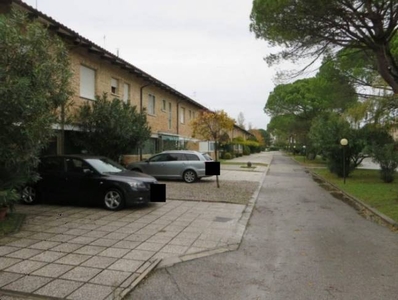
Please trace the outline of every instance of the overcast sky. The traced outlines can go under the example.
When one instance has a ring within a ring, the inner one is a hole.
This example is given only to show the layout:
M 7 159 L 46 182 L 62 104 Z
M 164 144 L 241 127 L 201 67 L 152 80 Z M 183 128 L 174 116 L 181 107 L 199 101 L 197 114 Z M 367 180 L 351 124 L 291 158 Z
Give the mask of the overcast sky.
M 252 0 L 79 0 L 25 0 L 26 3 L 48 15 L 97 44 L 116 54 L 118 48 L 120 57 L 191 98 L 212 110 L 224 109 L 235 120 L 240 112 L 244 113 L 246 126 L 250 122 L 254 128 L 265 128 L 270 118 L 264 114 L 263 110 L 267 97 L 274 87 L 273 79 L 277 68 L 269 68 L 262 58 L 270 51 L 265 42 L 256 39 L 249 29 Z

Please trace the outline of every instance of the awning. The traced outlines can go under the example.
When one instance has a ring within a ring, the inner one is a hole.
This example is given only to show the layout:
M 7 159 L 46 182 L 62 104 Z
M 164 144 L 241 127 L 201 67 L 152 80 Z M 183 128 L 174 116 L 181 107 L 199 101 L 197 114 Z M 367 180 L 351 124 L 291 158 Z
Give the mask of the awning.
M 158 132 L 158 135 L 160 139 L 164 140 L 179 141 L 180 137 L 179 135 L 174 135 L 174 134 Z

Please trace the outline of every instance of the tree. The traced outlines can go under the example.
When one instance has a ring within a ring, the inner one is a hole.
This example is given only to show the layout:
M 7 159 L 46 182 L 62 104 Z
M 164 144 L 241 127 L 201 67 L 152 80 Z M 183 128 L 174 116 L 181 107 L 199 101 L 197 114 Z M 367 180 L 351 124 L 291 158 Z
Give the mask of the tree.
M 20 198 L 17 191 L 30 181 L 38 180 L 38 175 L 34 170 L 38 163 L 40 151 L 47 146 L 49 139 L 53 134 L 52 124 L 59 123 L 59 108 L 66 104 L 72 92 L 70 85 L 71 74 L 67 51 L 61 40 L 51 34 L 37 21 L 31 21 L 25 13 L 14 9 L 9 13 L 0 15 L 0 81 L 0 204 Z
M 108 157 L 114 160 L 119 160 L 120 156 L 124 154 L 131 153 L 132 149 L 139 146 L 150 137 L 151 130 L 147 122 L 145 113 L 139 113 L 135 106 L 131 106 L 130 103 L 126 103 L 116 98 L 111 101 L 108 100 L 106 93 L 101 97 L 96 96 L 96 100 L 92 104 L 87 102 L 79 108 L 75 116 L 76 121 L 82 129 L 82 132 L 75 135 L 75 139 L 77 143 L 85 148 L 89 153 Z
M 331 63 L 329 59 L 326 59 L 320 68 L 319 72 L 314 77 L 298 80 L 292 83 L 277 85 L 270 94 L 264 108 L 265 113 L 271 116 L 290 114 L 295 115 L 302 119 L 309 120 L 313 118 L 323 111 L 332 110 L 342 112 L 349 107 L 357 102 L 357 95 L 354 87 L 346 76 Z
M 262 150 L 266 149 L 265 148 L 265 143 L 264 138 L 260 130 L 258 129 L 253 129 L 248 131 L 255 136 L 255 140 L 258 142 L 261 149 Z
M 262 129 L 258 129 L 258 130 L 262 137 L 264 142 L 264 146 L 266 147 L 270 147 L 271 145 L 272 140 L 271 137 L 270 133 L 266 130 Z
M 371 50 L 363 50 L 347 48 L 343 48 L 334 55 L 329 57 L 329 63 L 333 65 L 337 69 L 345 75 L 357 87 L 367 87 L 376 88 L 380 87 L 380 82 L 382 81 L 377 69 L 377 63 Z M 386 88 L 384 83 L 383 89 Z
M 193 136 L 199 136 L 207 140 L 215 142 L 215 156 L 216 162 L 218 159 L 218 147 L 222 137 L 227 133 L 233 129 L 234 124 L 234 120 L 229 117 L 226 112 L 222 110 L 214 111 L 215 112 L 202 110 L 197 117 L 191 123 L 193 130 Z M 219 183 L 218 176 L 216 176 L 217 187 L 220 188 Z
M 299 135 L 298 126 L 299 122 L 296 116 L 290 114 L 281 115 L 277 116 L 271 118 L 270 122 L 267 126 L 267 132 L 273 135 L 276 139 L 275 146 L 282 147 L 286 147 L 288 141 L 290 137 Z
M 245 118 L 243 113 L 241 112 L 239 112 L 237 119 L 237 125 L 242 128 L 245 129 Z
M 349 123 L 342 117 L 335 113 L 326 113 L 317 117 L 313 123 L 309 135 L 311 139 L 313 147 L 323 155 L 327 160 L 330 172 L 337 174 L 339 177 L 348 176 L 363 160 L 365 158 L 369 156 L 365 151 L 368 146 L 372 136 L 366 126 L 359 129 L 351 128 Z M 341 138 L 345 138 L 349 141 L 345 151 L 345 164 L 347 167 L 344 175 L 343 164 L 342 146 L 340 144 Z
M 308 136 L 308 133 L 311 127 L 313 119 L 321 113 L 332 111 L 342 113 L 352 106 L 357 103 L 357 95 L 351 82 L 347 76 L 333 65 L 328 57 L 326 58 L 315 77 L 298 80 L 292 83 L 286 84 L 281 84 L 275 87 L 268 97 L 267 102 L 264 108 L 265 112 L 272 117 L 269 125 L 268 130 L 278 137 L 278 141 L 288 140 L 295 143 L 301 144 L 306 146 L 306 153 L 311 154 L 309 157 L 314 157 Z
M 319 0 L 282 0 L 278 1 L 272 0 L 254 0 L 252 9 L 250 30 L 255 33 L 256 37 L 266 40 L 273 46 L 281 46 L 285 48 L 279 54 L 272 54 L 266 58 L 269 64 L 280 59 L 315 58 L 316 59 L 324 55 L 343 48 L 371 52 L 377 67 L 377 71 L 392 89 L 394 93 L 398 93 L 398 57 L 394 51 L 397 36 L 398 14 L 398 2 L 394 0 L 333 0 L 329 1 Z

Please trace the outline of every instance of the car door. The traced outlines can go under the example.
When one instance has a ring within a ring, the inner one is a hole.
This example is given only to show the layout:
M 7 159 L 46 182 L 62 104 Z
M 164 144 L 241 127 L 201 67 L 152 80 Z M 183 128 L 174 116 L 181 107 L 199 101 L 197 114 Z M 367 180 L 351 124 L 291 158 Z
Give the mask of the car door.
M 68 189 L 66 184 L 65 169 L 65 165 L 63 157 L 53 156 L 55 157 L 46 157 L 42 158 L 40 163 L 38 167 L 38 171 L 41 178 L 38 183 L 38 188 L 44 200 L 55 202 L 63 202 L 68 196 Z
M 166 174 L 165 167 L 166 162 L 169 160 L 169 154 L 167 153 L 162 153 L 152 157 L 143 165 L 143 169 L 144 173 L 151 175 L 155 177 L 164 177 L 164 174 Z
M 164 167 L 162 171 L 165 178 L 181 178 L 182 174 L 186 168 L 187 159 L 183 153 L 168 153 L 167 161 L 164 163 Z
M 82 159 L 78 158 L 66 158 L 66 184 L 70 197 L 69 201 L 73 202 L 82 203 L 93 203 L 98 198 L 98 194 L 100 190 L 98 176 L 89 164 Z

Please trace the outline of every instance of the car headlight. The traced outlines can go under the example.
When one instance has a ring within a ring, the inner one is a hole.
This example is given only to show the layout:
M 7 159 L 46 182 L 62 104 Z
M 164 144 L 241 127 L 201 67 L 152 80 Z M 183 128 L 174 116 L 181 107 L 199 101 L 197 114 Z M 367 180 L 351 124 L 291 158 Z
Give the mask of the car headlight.
M 132 182 L 128 182 L 128 183 L 131 187 L 136 189 L 139 188 L 146 188 L 145 184 L 143 182 L 139 181 L 136 181 Z

